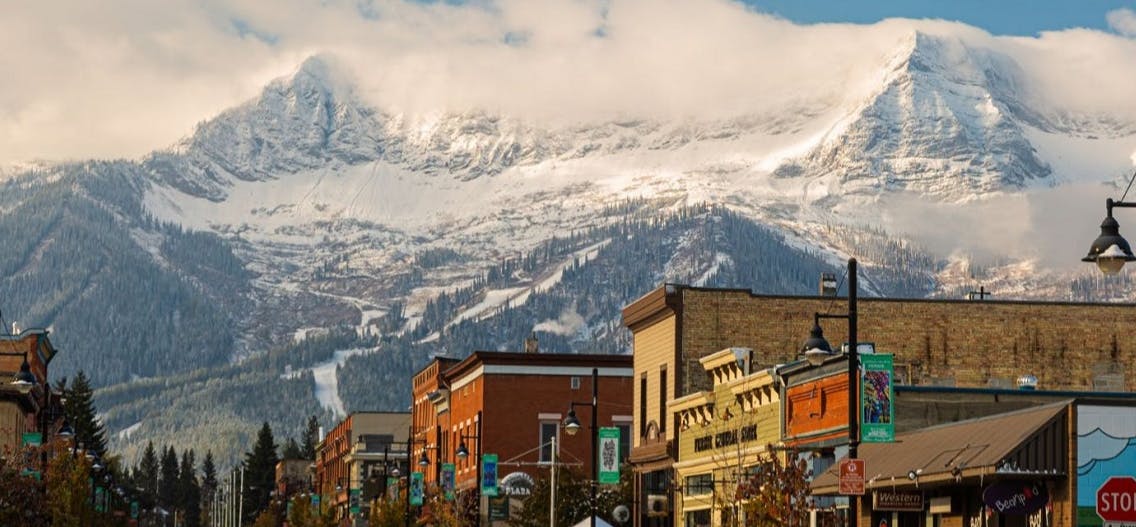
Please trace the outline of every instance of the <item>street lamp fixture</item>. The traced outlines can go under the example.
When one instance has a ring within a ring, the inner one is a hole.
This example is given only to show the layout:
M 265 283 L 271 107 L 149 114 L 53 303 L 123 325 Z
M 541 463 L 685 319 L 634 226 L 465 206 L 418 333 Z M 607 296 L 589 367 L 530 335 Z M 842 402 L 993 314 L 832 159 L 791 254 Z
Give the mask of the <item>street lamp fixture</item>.
M 482 456 L 482 411 L 479 410 L 476 415 L 476 431 L 473 435 L 459 434 L 459 446 L 455 452 L 455 456 L 463 461 L 471 455 L 465 440 L 470 439 L 477 439 L 476 458 L 476 480 L 474 486 L 475 492 L 477 493 L 478 513 L 478 526 L 481 522 L 481 499 L 480 492 L 482 476 L 482 464 L 481 460 Z
M 1109 275 L 1118 273 L 1125 263 L 1136 260 L 1129 244 L 1119 233 L 1119 225 L 1113 216 L 1112 209 L 1116 207 L 1125 208 L 1131 208 L 1136 207 L 1136 202 L 1115 201 L 1108 197 L 1106 201 L 1106 217 L 1100 225 L 1101 233 L 1093 242 L 1087 255 L 1081 261 L 1096 263 L 1098 267 L 1104 274 Z
M 858 390 L 859 370 L 857 326 L 858 266 L 855 258 L 850 258 L 847 263 L 848 285 L 848 311 L 845 315 L 815 313 L 813 327 L 801 350 L 809 363 L 815 366 L 822 364 L 826 358 L 834 355 L 832 348 L 824 337 L 819 321 L 824 318 L 842 318 L 848 321 L 847 375 L 848 379 L 848 438 L 849 444 L 848 459 L 857 459 L 859 436 L 859 403 Z M 849 496 L 849 516 L 851 525 L 855 526 L 858 521 L 858 497 Z
M 597 423 L 598 413 L 598 368 L 592 368 L 592 399 L 590 403 L 570 402 L 568 414 L 563 423 L 564 430 L 570 436 L 575 435 L 581 428 L 581 424 L 575 413 L 575 406 L 591 406 L 591 454 L 592 480 L 589 485 L 590 491 L 590 527 L 596 527 L 597 487 L 599 483 L 597 454 L 598 450 L 598 437 L 599 431 Z

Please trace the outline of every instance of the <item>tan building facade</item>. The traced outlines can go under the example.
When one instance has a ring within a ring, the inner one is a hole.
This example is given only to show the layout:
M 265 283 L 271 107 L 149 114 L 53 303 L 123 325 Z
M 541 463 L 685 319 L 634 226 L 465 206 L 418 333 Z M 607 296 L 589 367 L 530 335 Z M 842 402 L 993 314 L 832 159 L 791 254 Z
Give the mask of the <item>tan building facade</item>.
M 780 398 L 773 369 L 751 370 L 750 356 L 752 351 L 746 348 L 731 348 L 709 355 L 700 361 L 712 383 L 712 389 L 696 392 L 668 402 L 668 409 L 680 430 L 674 474 L 680 490 L 673 496 L 648 495 L 646 507 L 649 511 L 660 500 L 674 499 L 674 516 L 685 525 L 737 525 L 732 519 L 742 516 L 740 504 L 734 498 L 736 489 L 748 477 L 750 468 L 777 454 L 767 447 L 777 444 L 781 436 L 780 417 Z
M 897 382 L 903 384 L 953 386 L 1009 386 L 1022 374 L 1036 375 L 1040 386 L 1052 389 L 1125 391 L 1136 388 L 1136 332 L 1129 331 L 1136 321 L 1136 304 L 1109 304 L 859 298 L 858 311 L 858 340 L 873 343 L 879 352 L 894 354 Z M 753 349 L 753 364 L 758 368 L 793 362 L 813 323 L 813 313 L 842 313 L 845 307 L 844 298 L 756 295 L 747 290 L 713 289 L 667 284 L 647 294 L 623 308 L 623 322 L 633 333 L 635 416 L 631 460 L 636 471 L 637 501 L 635 526 L 671 526 L 683 520 L 674 516 L 674 506 L 662 513 L 646 511 L 648 495 L 675 495 L 677 481 L 674 468 L 683 434 L 666 410 L 666 402 L 713 387 L 699 359 L 733 346 Z M 837 319 L 822 322 L 826 338 L 836 346 L 846 339 L 847 324 Z

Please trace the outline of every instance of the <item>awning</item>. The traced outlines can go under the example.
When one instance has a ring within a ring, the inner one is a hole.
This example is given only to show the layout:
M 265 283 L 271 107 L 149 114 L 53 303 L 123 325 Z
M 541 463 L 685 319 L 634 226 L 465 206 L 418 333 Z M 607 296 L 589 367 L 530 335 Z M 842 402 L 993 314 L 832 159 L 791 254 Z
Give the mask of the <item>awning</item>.
M 1073 401 L 1067 400 L 1041 406 L 964 421 L 940 425 L 898 434 L 894 443 L 861 443 L 857 457 L 865 461 L 866 488 L 895 488 L 960 482 L 964 479 L 980 477 L 1031 478 L 1064 476 L 1066 472 L 1068 437 L 1067 430 L 1067 411 Z M 839 461 L 828 470 L 818 475 L 812 483 L 813 494 L 837 494 Z

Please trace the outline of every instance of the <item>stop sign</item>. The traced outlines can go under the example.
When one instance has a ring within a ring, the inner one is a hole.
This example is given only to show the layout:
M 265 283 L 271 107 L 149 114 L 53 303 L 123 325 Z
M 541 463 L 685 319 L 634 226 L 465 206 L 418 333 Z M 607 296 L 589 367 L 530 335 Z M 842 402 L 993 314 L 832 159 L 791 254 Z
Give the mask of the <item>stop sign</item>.
M 1096 511 L 1098 516 L 1106 522 L 1136 522 L 1136 479 L 1131 476 L 1112 476 L 1097 490 L 1096 499 Z

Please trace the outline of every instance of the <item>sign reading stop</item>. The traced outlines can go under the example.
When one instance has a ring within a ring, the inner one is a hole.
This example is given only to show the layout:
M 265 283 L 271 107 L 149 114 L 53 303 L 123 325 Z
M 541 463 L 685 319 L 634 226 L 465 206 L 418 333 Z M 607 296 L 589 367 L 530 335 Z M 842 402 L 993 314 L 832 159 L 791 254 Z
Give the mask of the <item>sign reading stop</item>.
M 1136 525 L 1136 478 L 1129 476 L 1112 476 L 1097 490 L 1096 499 L 1096 512 L 1106 525 Z

